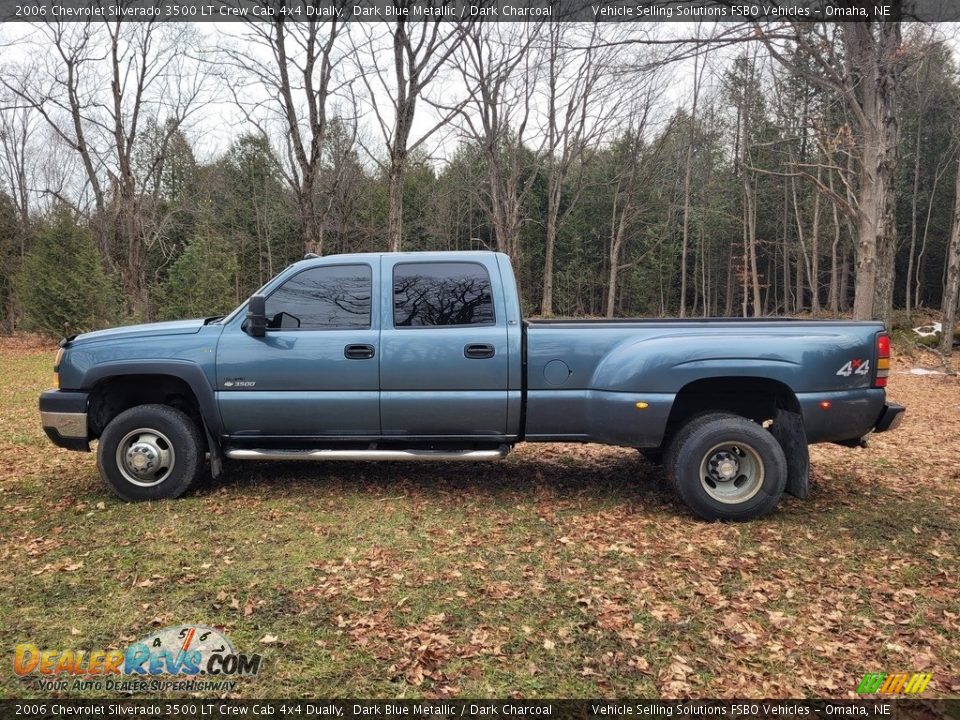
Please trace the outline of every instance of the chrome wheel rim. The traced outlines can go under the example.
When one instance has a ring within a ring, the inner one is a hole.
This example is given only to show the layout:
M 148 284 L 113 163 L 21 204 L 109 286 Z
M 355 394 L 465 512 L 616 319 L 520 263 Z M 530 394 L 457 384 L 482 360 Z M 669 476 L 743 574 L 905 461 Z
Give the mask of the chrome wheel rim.
M 122 439 L 117 448 L 116 461 L 118 468 L 125 479 L 132 484 L 141 487 L 152 487 L 164 482 L 172 473 L 175 463 L 175 454 L 172 443 L 167 436 L 157 430 L 149 428 L 140 428 L 130 432 Z
M 747 501 L 758 493 L 763 484 L 764 476 L 764 465 L 758 453 L 750 445 L 734 442 L 725 442 L 716 445 L 706 452 L 700 465 L 700 483 L 705 492 L 713 499 L 726 504 L 738 504 Z

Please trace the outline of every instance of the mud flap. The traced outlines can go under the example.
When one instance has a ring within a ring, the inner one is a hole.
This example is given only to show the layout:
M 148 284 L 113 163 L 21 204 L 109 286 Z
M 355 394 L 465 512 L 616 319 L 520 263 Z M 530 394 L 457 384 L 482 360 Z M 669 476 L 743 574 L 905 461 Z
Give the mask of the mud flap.
M 219 478 L 223 473 L 223 455 L 219 445 L 207 426 L 206 422 L 202 422 L 204 432 L 208 445 L 208 451 L 211 475 L 213 479 Z
M 809 451 L 802 416 L 798 413 L 792 412 L 778 407 L 771 430 L 772 433 L 783 449 L 787 462 L 788 474 L 786 492 L 800 499 L 806 499 L 809 494 Z

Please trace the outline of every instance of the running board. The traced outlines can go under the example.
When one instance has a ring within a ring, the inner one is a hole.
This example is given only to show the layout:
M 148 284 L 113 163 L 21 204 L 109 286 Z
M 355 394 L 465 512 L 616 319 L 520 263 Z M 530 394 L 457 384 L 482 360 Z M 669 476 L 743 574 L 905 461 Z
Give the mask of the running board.
M 333 461 L 490 461 L 503 459 L 508 454 L 509 448 L 504 444 L 495 449 L 450 451 L 442 450 L 407 450 L 373 449 L 360 450 L 354 449 L 321 449 L 303 450 L 231 448 L 226 450 L 225 457 L 236 460 L 282 460 Z

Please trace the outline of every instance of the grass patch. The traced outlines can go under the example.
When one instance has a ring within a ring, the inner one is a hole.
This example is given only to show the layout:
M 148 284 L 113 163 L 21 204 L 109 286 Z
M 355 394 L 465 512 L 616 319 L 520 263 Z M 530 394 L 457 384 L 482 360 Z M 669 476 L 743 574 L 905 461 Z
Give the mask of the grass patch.
M 52 351 L 0 348 L 0 538 L 0 647 L 11 654 L 17 642 L 62 649 L 120 648 L 162 626 L 193 622 L 222 628 L 239 650 L 264 654 L 260 676 L 238 683 L 237 697 L 325 696 L 390 697 L 730 696 L 735 697 L 850 696 L 866 671 L 927 671 L 935 674 L 928 693 L 950 697 L 960 691 L 960 602 L 956 593 L 958 558 L 956 448 L 940 448 L 960 422 L 957 386 L 936 389 L 939 438 L 928 455 L 907 451 L 927 437 L 924 422 L 905 422 L 898 435 L 867 451 L 816 449 L 812 498 L 803 502 L 787 497 L 773 516 L 747 525 L 709 524 L 694 520 L 661 484 L 660 471 L 633 451 L 589 446 L 523 446 L 502 465 L 231 464 L 225 477 L 177 501 L 127 505 L 110 495 L 96 473 L 94 457 L 55 449 L 41 436 L 35 398 L 49 381 Z M 37 690 L 12 675 L 9 655 L 0 686 L 3 697 L 35 697 Z M 929 378 L 894 376 L 893 391 L 920 392 Z M 907 399 L 912 414 L 924 401 Z

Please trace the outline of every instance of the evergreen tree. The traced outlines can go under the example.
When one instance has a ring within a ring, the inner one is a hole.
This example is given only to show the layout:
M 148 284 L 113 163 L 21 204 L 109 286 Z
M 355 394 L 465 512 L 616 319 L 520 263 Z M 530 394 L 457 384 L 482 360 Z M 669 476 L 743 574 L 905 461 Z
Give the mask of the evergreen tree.
M 5 331 L 12 331 L 14 327 L 14 297 L 13 280 L 21 260 L 22 236 L 24 232 L 18 221 L 15 206 L 9 195 L 0 190 L 0 327 Z
M 201 317 L 226 313 L 236 305 L 237 258 L 223 238 L 202 228 L 188 243 L 186 248 L 171 268 L 164 288 L 160 311 L 162 318 L 177 318 Z
M 27 255 L 14 279 L 14 289 L 23 308 L 26 328 L 57 336 L 73 334 L 92 330 L 110 323 L 115 315 L 117 297 L 114 286 L 104 272 L 93 236 L 88 229 L 78 224 L 68 209 L 59 207 L 50 219 L 39 227 L 32 252 Z

